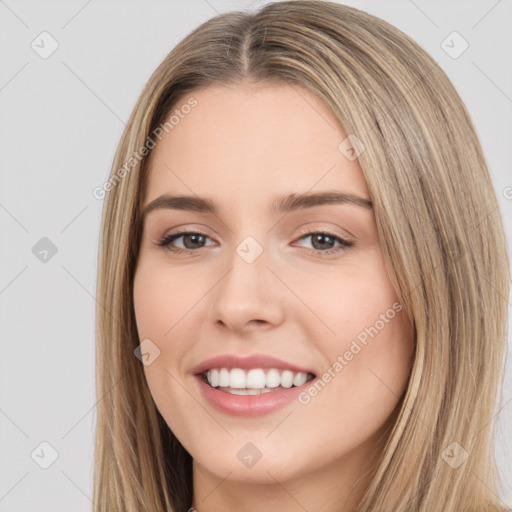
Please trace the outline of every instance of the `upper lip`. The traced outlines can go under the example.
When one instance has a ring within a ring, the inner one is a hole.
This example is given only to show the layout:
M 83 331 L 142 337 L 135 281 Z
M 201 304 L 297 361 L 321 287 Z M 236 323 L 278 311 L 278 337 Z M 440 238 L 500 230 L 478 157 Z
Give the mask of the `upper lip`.
M 249 370 L 255 368 L 274 368 L 288 370 L 295 372 L 309 373 L 314 374 L 312 371 L 271 356 L 262 354 L 256 354 L 248 356 L 239 356 L 232 354 L 225 354 L 205 360 L 191 370 L 193 374 L 198 375 L 213 368 L 237 368 Z

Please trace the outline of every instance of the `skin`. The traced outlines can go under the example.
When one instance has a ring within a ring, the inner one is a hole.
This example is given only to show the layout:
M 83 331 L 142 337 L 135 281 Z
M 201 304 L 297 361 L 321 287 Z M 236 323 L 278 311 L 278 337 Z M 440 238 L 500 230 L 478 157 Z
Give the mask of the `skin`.
M 134 304 L 140 340 L 149 339 L 161 350 L 158 359 L 143 368 L 154 400 L 168 425 L 193 458 L 194 506 L 199 512 L 236 511 L 351 511 L 357 501 L 356 481 L 366 482 L 363 472 L 371 466 L 382 447 L 381 434 L 407 383 L 412 348 L 409 323 L 404 312 L 397 313 L 307 405 L 296 400 L 278 411 L 259 417 L 238 417 L 217 411 L 204 399 L 190 370 L 206 359 L 228 353 L 240 355 L 268 354 L 323 375 L 366 327 L 373 326 L 398 299 L 387 272 L 380 245 L 373 210 L 349 203 L 322 205 L 283 214 L 269 212 L 269 203 L 280 194 L 337 190 L 369 199 L 366 182 L 357 160 L 351 161 L 337 149 L 347 135 L 329 108 L 308 91 L 287 85 L 238 84 L 226 87 L 217 85 L 194 92 L 198 105 L 159 142 L 153 153 L 144 206 L 163 193 L 193 195 L 215 199 L 220 208 L 217 214 L 159 208 L 146 215 L 134 283 Z M 157 244 L 166 233 L 197 229 L 207 237 L 199 241 L 181 237 L 173 242 L 174 247 L 190 249 L 181 255 Z M 236 253 L 236 247 L 249 235 L 264 249 L 261 255 L 250 265 Z M 318 233 L 318 227 L 352 243 L 352 247 L 328 255 L 321 252 L 341 247 L 331 239 L 328 246 L 305 233 Z M 252 468 L 243 465 L 236 454 L 247 442 L 253 443 L 263 456 Z

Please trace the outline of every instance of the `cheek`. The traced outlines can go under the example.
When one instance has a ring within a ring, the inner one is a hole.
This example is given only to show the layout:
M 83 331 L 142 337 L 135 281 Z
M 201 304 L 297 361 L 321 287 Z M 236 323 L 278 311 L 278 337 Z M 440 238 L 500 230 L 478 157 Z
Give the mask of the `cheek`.
M 149 389 L 156 406 L 171 429 L 179 431 L 184 428 L 180 424 L 181 415 L 173 414 L 175 410 L 186 410 L 186 402 L 187 398 L 178 384 L 179 376 L 179 364 L 183 350 L 177 342 L 170 346 L 169 341 L 174 333 L 173 327 L 181 316 L 185 313 L 185 306 L 183 298 L 176 292 L 179 288 L 174 280 L 172 281 L 159 269 L 142 261 L 138 266 L 134 279 L 134 306 L 137 329 L 140 341 L 151 340 L 152 347 L 156 346 L 158 355 L 151 364 L 144 365 L 144 372 Z
M 192 340 L 187 332 L 187 327 L 190 323 L 199 322 L 200 308 L 194 308 L 207 291 L 207 284 L 203 290 L 199 284 L 190 287 L 190 282 L 199 283 L 186 273 L 168 269 L 142 258 L 138 266 L 134 277 L 133 294 L 135 317 L 140 341 L 150 340 L 158 355 L 151 364 L 144 366 L 145 375 L 152 395 L 158 408 L 167 419 L 172 418 L 168 412 L 176 409 L 185 410 L 190 396 L 185 393 L 179 383 L 183 378 L 183 364 L 187 359 Z
M 315 418 L 316 425 L 326 425 L 322 428 L 322 438 L 327 444 L 338 445 L 341 451 L 349 451 L 352 447 L 359 445 L 372 438 L 381 430 L 399 402 L 407 382 L 412 351 L 412 344 L 408 338 L 407 323 L 404 312 L 399 312 L 378 333 L 372 332 L 364 343 L 349 335 L 329 346 L 324 346 L 324 353 L 328 355 L 329 363 L 320 379 L 327 384 L 319 384 L 316 389 L 307 390 L 302 397 L 308 417 Z M 340 432 L 344 433 L 340 443 Z
M 352 394 L 355 402 L 382 409 L 388 409 L 394 407 L 402 393 L 406 383 L 409 372 L 413 345 L 408 332 L 409 323 L 403 311 L 397 313 L 389 308 L 390 315 L 381 317 L 387 319 L 378 321 L 361 331 L 358 336 L 351 339 L 349 345 L 345 345 L 343 355 L 347 363 L 344 371 L 344 377 L 357 385 L 352 388 Z
M 185 315 L 204 293 L 200 289 L 198 285 L 190 287 L 190 279 L 185 279 L 182 273 L 169 270 L 142 260 L 138 267 L 134 279 L 134 286 L 133 290 L 135 315 L 139 336 L 143 338 L 150 338 L 158 344 L 163 344 L 164 339 L 169 339 L 170 332 L 181 318 Z
M 134 279 L 133 293 L 135 317 L 140 342 L 147 343 L 156 356 L 151 364 L 145 365 L 144 371 L 152 394 L 156 400 L 172 382 L 172 375 L 177 372 L 170 356 L 176 361 L 179 354 L 179 346 L 173 346 L 173 350 L 169 350 L 169 334 L 176 322 L 178 310 L 184 305 L 176 293 L 176 284 L 169 281 L 165 274 L 157 270 L 154 266 L 148 265 L 143 261 L 138 266 Z M 171 371 L 171 375 L 167 374 L 164 369 Z
M 343 410 L 352 412 L 345 421 L 352 422 L 355 430 L 366 419 L 369 431 L 383 421 L 391 412 L 399 400 L 407 381 L 413 348 L 409 321 L 398 299 L 382 260 L 375 258 L 372 263 L 364 266 L 365 272 L 347 272 L 329 281 L 329 287 L 319 281 L 308 289 L 308 302 L 329 329 L 328 336 L 315 336 L 319 348 L 327 359 L 326 371 L 336 376 L 324 374 L 329 383 L 327 392 L 322 391 L 325 401 L 322 405 L 328 410 L 326 405 L 329 401 L 343 405 Z M 318 410 L 319 415 L 323 414 L 323 410 Z M 317 405 L 324 401 L 318 400 Z
M 303 282 L 299 293 L 305 297 L 307 303 L 311 310 L 323 323 L 317 322 L 320 327 L 325 326 L 329 332 L 327 336 L 316 336 L 311 339 L 326 340 L 328 347 L 335 347 L 340 350 L 347 341 L 357 338 L 363 340 L 368 337 L 368 330 L 373 330 L 374 325 L 379 331 L 383 330 L 384 322 L 387 329 L 390 320 L 396 316 L 396 309 L 400 307 L 397 295 L 390 281 L 382 259 L 375 257 L 370 257 L 367 264 L 342 269 L 338 272 L 331 272 L 324 277 L 318 276 L 314 280 L 308 279 Z

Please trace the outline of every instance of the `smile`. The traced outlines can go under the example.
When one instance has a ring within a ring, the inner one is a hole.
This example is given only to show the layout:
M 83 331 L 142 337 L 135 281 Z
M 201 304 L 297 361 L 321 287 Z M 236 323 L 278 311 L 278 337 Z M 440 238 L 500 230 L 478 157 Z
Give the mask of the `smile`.
M 207 402 L 220 412 L 231 415 L 240 416 L 259 416 L 271 413 L 295 401 L 298 395 L 315 377 L 314 373 L 310 370 L 268 355 L 255 354 L 250 356 L 240 356 L 232 354 L 227 354 L 204 361 L 191 370 L 198 384 L 200 393 Z
M 249 370 L 245 370 L 240 368 L 213 368 L 202 374 L 210 386 L 224 392 L 239 395 L 259 395 L 263 393 L 273 392 L 301 386 L 315 377 L 312 374 L 303 372 L 292 372 L 294 371 L 275 368 L 254 368 Z

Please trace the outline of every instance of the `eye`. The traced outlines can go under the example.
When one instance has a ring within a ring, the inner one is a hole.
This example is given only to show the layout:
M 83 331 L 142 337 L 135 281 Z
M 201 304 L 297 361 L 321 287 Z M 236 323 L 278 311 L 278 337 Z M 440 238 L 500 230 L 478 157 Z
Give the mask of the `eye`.
M 314 249 L 307 251 L 320 255 L 337 253 L 341 251 L 344 251 L 353 246 L 353 243 L 346 240 L 333 233 L 319 228 L 318 230 L 306 232 L 299 240 L 303 240 L 311 237 L 311 244 Z
M 182 232 L 170 234 L 163 237 L 158 243 L 159 246 L 171 251 L 179 253 L 184 252 L 199 252 L 199 250 L 203 248 L 204 240 L 210 238 L 206 235 L 196 231 L 189 231 L 185 232 Z M 183 247 L 177 247 L 171 244 L 182 237 L 182 240 Z

